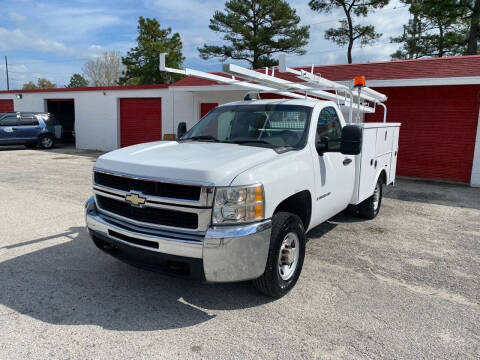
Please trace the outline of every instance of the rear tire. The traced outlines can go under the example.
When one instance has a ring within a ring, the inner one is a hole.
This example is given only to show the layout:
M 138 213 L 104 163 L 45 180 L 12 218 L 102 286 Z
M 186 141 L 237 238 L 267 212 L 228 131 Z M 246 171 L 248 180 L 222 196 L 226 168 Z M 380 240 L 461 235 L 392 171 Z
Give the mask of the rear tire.
M 383 184 L 380 178 L 378 178 L 376 186 L 373 195 L 359 204 L 358 209 L 360 215 L 365 218 L 370 219 L 374 219 L 378 214 L 380 210 L 382 200 L 383 188 Z
M 54 137 L 52 135 L 46 134 L 48 135 L 43 135 L 39 140 L 39 144 L 42 149 L 51 149 L 54 147 L 55 141 Z
M 261 277 L 253 281 L 254 287 L 265 295 L 275 298 L 280 298 L 289 292 L 295 285 L 301 273 L 305 255 L 305 246 L 306 240 L 305 231 L 301 219 L 296 215 L 285 212 L 279 212 L 272 217 L 272 228 L 269 252 L 265 272 Z

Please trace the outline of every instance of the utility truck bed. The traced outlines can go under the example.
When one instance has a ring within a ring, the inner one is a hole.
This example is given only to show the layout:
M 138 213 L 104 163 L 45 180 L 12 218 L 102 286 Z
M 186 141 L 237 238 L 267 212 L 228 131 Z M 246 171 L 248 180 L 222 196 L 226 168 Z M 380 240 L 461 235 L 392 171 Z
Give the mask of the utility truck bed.
M 393 184 L 395 181 L 397 156 L 398 154 L 398 142 L 401 123 L 364 123 L 357 125 L 363 128 L 362 150 L 360 154 L 355 156 L 355 183 L 354 192 L 350 204 L 357 205 L 372 195 L 375 187 L 376 181 L 384 169 L 385 178 L 384 180 L 386 185 Z

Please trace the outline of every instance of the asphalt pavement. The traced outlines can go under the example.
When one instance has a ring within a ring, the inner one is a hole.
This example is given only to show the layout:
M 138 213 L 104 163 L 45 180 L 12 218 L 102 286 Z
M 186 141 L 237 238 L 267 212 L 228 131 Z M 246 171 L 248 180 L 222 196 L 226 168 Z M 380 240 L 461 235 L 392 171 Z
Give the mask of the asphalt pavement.
M 98 153 L 62 148 L 51 151 L 32 150 L 17 147 L 0 149 L 0 359 L 201 359 L 480 359 L 480 190 L 461 185 L 399 180 L 396 187 L 387 190 L 379 216 L 374 221 L 365 221 L 349 214 L 340 214 L 310 232 L 304 269 L 297 286 L 283 299 L 273 300 L 260 295 L 247 283 L 209 285 L 143 271 L 124 264 L 98 251 L 90 240 L 84 227 L 83 206 L 91 191 L 91 171 Z

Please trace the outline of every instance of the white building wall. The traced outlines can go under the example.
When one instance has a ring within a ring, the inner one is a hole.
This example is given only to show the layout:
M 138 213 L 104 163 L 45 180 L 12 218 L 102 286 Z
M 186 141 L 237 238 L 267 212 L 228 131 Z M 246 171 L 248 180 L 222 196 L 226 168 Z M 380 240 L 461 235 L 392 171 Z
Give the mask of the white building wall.
M 193 91 L 190 89 L 186 90 L 182 88 L 171 87 L 170 90 L 172 94 L 172 100 L 175 106 L 171 111 L 171 121 L 164 123 L 164 128 L 173 129 L 172 133 L 176 133 L 178 124 L 184 121 L 187 125 L 187 129 L 189 129 L 195 125 L 200 119 L 202 103 L 218 103 L 219 105 L 235 101 L 243 100 L 246 90 L 210 91 Z
M 76 144 L 77 148 L 109 151 L 119 147 L 120 131 L 119 98 L 152 97 L 162 97 L 162 134 L 171 132 L 172 106 L 171 95 L 168 89 L 130 89 L 128 90 L 116 90 L 74 91 L 42 92 L 22 93 L 22 99 L 16 99 L 14 93 L 0 94 L 0 99 L 14 99 L 14 111 L 47 111 L 47 99 L 74 99 Z

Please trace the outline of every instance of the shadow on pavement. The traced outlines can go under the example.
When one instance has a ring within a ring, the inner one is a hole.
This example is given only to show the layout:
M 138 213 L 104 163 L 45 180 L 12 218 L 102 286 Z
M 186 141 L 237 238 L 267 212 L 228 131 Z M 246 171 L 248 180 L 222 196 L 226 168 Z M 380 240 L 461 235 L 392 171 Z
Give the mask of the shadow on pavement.
M 436 182 L 424 180 L 420 180 L 400 179 L 395 186 L 388 186 L 384 192 L 384 197 L 394 199 L 406 201 L 442 205 L 448 206 L 470 208 L 480 210 L 480 188 L 474 188 L 467 185 Z
M 100 151 L 94 150 L 89 150 L 77 149 L 74 145 L 64 144 L 58 144 L 52 149 L 47 149 L 49 150 L 39 148 L 29 149 L 22 145 L 0 146 L 0 152 L 15 151 L 24 151 L 31 154 L 32 151 L 42 153 L 64 155 L 69 155 L 85 157 L 89 157 L 95 160 L 95 159 L 105 153 Z M 66 157 L 63 159 L 67 159 L 70 157 Z
M 144 271 L 124 264 L 100 252 L 92 242 L 83 227 L 69 229 L 57 235 L 29 241 L 5 249 L 37 243 L 57 237 L 69 236 L 72 240 L 25 254 L 0 263 L 0 276 L 2 280 L 1 303 L 17 312 L 51 324 L 64 325 L 96 325 L 106 329 L 126 331 L 148 331 L 187 327 L 207 321 L 214 317 L 207 310 L 225 310 L 249 308 L 264 304 L 272 300 L 257 293 L 248 282 L 243 283 L 210 285 Z

